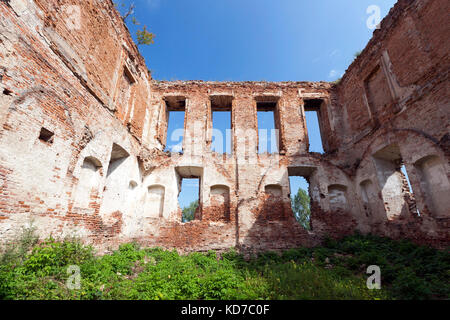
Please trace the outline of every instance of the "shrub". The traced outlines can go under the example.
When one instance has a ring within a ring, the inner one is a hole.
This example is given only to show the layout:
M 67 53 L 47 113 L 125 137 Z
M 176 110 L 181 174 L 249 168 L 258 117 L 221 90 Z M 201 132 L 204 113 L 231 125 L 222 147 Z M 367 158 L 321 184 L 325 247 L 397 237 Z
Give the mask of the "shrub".
M 282 253 L 267 252 L 249 260 L 232 249 L 218 257 L 215 252 L 197 253 L 181 256 L 175 251 L 167 251 L 160 249 L 142 249 L 135 243 L 125 244 L 111 254 L 98 257 L 94 256 L 93 249 L 72 238 L 61 242 L 50 239 L 38 245 L 29 231 L 20 236 L 23 241 L 17 241 L 0 258 L 0 299 L 83 299 L 87 300 L 106 299 L 196 299 L 371 299 L 449 299 L 449 275 L 450 265 L 449 252 L 415 245 L 407 241 L 395 241 L 380 237 L 355 235 L 339 241 L 328 240 L 323 247 L 291 249 Z M 366 286 L 366 267 L 373 264 L 380 265 L 382 276 L 382 290 L 368 290 Z M 69 290 L 66 286 L 68 265 L 79 265 L 81 272 L 81 289 Z

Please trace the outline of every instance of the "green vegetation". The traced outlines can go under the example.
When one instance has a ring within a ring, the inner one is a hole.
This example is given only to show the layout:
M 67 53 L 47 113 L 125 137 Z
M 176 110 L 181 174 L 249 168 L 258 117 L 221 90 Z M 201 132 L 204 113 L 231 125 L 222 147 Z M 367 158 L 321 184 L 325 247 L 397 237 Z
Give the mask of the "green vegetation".
M 92 248 L 73 239 L 59 242 L 50 239 L 38 245 L 29 230 L 25 230 L 20 240 L 8 246 L 0 261 L 0 299 L 84 299 L 88 300 L 105 299 L 434 299 L 449 299 L 450 256 L 448 251 L 440 251 L 403 241 L 398 242 L 383 238 L 357 235 L 338 241 L 327 241 L 323 247 L 293 249 L 280 254 L 268 252 L 248 260 L 231 250 L 219 257 L 213 251 L 206 254 L 194 253 L 187 256 L 180 256 L 174 251 L 165 251 L 161 249 L 141 249 L 135 244 L 125 244 L 112 254 L 99 257 L 95 256 Z M 366 266 L 375 264 L 381 267 L 382 279 L 382 290 L 368 290 L 366 286 Z M 66 283 L 71 274 L 66 273 L 69 265 L 78 265 L 81 272 L 81 288 L 73 290 L 67 288 Z
M 134 15 L 135 5 L 134 3 L 131 3 L 127 9 L 126 8 L 126 4 L 123 2 L 120 3 L 114 2 L 115 7 L 120 11 L 126 10 L 121 16 L 125 23 L 130 16 L 132 25 L 140 26 L 140 23 Z M 146 25 L 136 31 L 137 45 L 149 45 L 154 43 L 155 34 L 149 32 Z
M 183 208 L 182 213 L 182 222 L 184 223 L 192 221 L 195 219 L 195 212 L 199 206 L 199 201 L 197 200 L 193 202 L 187 207 Z
M 336 85 L 337 85 L 342 81 L 342 77 L 340 77 L 340 78 L 332 82 L 331 83 L 331 84 Z
M 296 196 L 292 200 L 292 209 L 294 213 L 296 219 L 305 229 L 309 230 L 311 229 L 310 224 L 310 220 L 311 212 L 310 203 L 311 199 L 306 191 L 300 188 Z

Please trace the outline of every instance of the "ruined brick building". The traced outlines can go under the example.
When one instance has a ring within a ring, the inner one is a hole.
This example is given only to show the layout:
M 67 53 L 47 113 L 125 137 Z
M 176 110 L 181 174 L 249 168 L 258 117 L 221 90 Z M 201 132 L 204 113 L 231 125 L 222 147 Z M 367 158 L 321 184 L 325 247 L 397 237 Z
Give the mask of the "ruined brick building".
M 442 246 L 449 244 L 450 201 L 449 68 L 449 0 L 399 0 L 361 54 L 350 66 L 338 84 L 323 82 L 169 82 L 153 80 L 126 27 L 111 0 L 0 0 L 0 239 L 5 241 L 15 236 L 22 227 L 32 222 L 42 237 L 77 236 L 103 250 L 134 239 L 145 245 L 191 251 L 235 247 L 254 250 L 280 249 L 316 245 L 327 235 L 337 237 L 358 231 Z M 290 176 L 302 176 L 309 180 L 312 203 L 312 231 L 306 231 L 296 222 L 291 209 L 289 180 Z M 216 110 L 231 111 L 233 151 L 229 154 L 211 152 L 212 113 Z M 279 153 L 258 153 L 257 110 L 273 110 L 279 135 Z M 200 178 L 200 207 L 193 222 L 183 223 L 177 199 L 182 179 Z M 186 111 L 183 152 L 165 153 L 168 113 L 176 110 Z M 308 133 L 304 115 L 306 110 L 317 110 L 325 153 L 309 153 Z M 412 190 L 400 168 L 406 166 Z M 74 9 L 81 19 L 73 19 Z

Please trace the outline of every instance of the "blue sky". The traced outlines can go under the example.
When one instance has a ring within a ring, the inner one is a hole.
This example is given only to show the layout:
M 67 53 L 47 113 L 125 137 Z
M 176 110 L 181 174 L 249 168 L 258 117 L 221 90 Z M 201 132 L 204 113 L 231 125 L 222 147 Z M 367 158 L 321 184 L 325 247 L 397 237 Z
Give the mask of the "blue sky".
M 327 81 L 339 78 L 354 58 L 354 53 L 363 49 L 373 33 L 367 27 L 366 22 L 370 15 L 365 12 L 370 5 L 378 5 L 381 10 L 381 17 L 385 16 L 396 0 L 318 0 L 312 1 L 298 0 L 126 0 L 123 2 L 136 4 L 135 16 L 141 23 L 146 25 L 156 36 L 154 45 L 140 47 L 141 51 L 155 79 L 164 80 L 194 80 L 241 81 L 249 80 L 284 81 L 304 80 L 317 81 L 322 80 Z M 129 23 L 132 34 L 137 28 Z
M 154 78 L 161 80 L 266 81 L 333 81 L 341 77 L 354 58 L 355 53 L 363 49 L 372 36 L 373 31 L 366 26 L 371 14 L 366 12 L 370 5 L 379 6 L 381 17 L 386 15 L 397 0 L 319 0 L 313 1 L 297 0 L 124 0 L 125 7 L 134 2 L 136 4 L 135 15 L 138 21 L 156 35 L 154 45 L 139 47 Z M 311 146 L 311 151 L 322 152 L 318 123 L 313 114 L 307 113 L 307 120 Z M 198 184 L 187 181 L 179 198 L 182 208 L 198 197 Z M 214 127 L 219 129 L 224 133 L 229 127 L 230 118 L 225 112 L 214 117 Z M 182 113 L 174 116 L 168 132 L 170 138 L 175 129 L 184 127 Z M 290 181 L 293 196 L 299 187 L 307 188 L 306 180 L 297 178 Z M 261 125 L 270 129 L 273 125 L 266 112 L 259 121 Z M 137 29 L 135 25 L 127 23 L 133 36 Z M 173 148 L 181 139 L 170 143 L 169 147 Z M 223 136 L 223 146 L 228 144 Z M 126 10 L 121 8 L 122 13 Z

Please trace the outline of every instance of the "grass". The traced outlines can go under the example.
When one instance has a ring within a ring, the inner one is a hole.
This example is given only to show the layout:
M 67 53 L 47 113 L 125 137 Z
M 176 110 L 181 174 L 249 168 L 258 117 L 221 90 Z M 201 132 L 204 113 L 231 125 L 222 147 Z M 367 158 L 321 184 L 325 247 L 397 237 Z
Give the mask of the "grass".
M 19 241 L 9 245 L 0 260 L 0 299 L 40 299 L 110 300 L 121 299 L 144 300 L 166 299 L 175 300 L 202 300 L 317 299 L 352 299 L 364 300 L 395 299 L 449 299 L 450 261 L 449 252 L 418 246 L 406 241 L 397 241 L 371 236 L 354 235 L 339 241 L 327 241 L 322 247 L 293 249 L 280 254 L 270 252 L 248 259 L 232 250 L 220 256 L 214 252 L 198 253 L 182 256 L 173 251 L 158 249 L 142 249 L 135 243 L 122 245 L 118 250 L 109 255 L 95 256 L 93 248 L 84 245 L 75 239 L 58 242 L 50 239 L 38 245 L 32 232 L 25 230 Z M 366 271 L 368 265 L 377 265 L 381 268 L 382 290 L 368 290 L 366 284 L 367 276 Z M 66 284 L 71 275 L 66 272 L 69 265 L 77 265 L 80 269 L 80 289 L 70 290 Z

